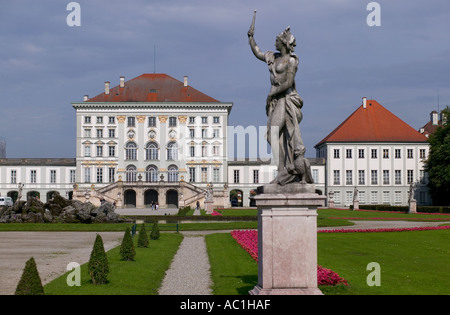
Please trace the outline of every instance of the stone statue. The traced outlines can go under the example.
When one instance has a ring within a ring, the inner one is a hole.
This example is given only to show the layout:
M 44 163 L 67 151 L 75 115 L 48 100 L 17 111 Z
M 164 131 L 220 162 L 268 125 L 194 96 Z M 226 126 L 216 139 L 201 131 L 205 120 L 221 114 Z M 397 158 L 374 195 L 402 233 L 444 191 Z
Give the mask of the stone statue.
M 266 113 L 268 117 L 267 126 L 267 139 L 274 153 L 274 157 L 278 162 L 278 176 L 270 183 L 276 183 L 282 185 L 294 182 L 313 183 L 309 162 L 304 156 L 306 150 L 301 137 L 299 125 L 302 119 L 302 114 L 301 109 L 303 105 L 303 101 L 297 92 L 295 84 L 295 77 L 298 67 L 299 59 L 294 53 L 294 49 L 296 45 L 296 39 L 290 32 L 290 27 L 288 27 L 280 34 L 276 38 L 275 47 L 279 52 L 272 52 L 270 51 L 263 53 L 254 40 L 256 11 L 255 11 L 252 24 L 248 33 L 249 42 L 252 52 L 258 59 L 267 63 L 269 69 L 270 75 L 271 88 L 266 103 Z M 272 136 L 273 132 L 278 143 L 272 143 Z
M 358 190 L 356 186 L 355 185 L 353 196 L 353 201 L 358 201 Z

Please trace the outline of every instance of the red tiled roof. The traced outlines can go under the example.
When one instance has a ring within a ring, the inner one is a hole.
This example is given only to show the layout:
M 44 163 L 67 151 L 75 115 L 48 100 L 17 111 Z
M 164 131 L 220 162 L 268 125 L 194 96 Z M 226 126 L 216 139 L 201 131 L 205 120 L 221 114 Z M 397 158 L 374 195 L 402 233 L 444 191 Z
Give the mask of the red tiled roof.
M 122 89 L 120 85 L 110 88 L 109 94 L 102 93 L 90 99 L 86 102 L 220 102 L 190 86 L 184 86 L 184 83 L 173 78 L 165 74 L 143 74 L 135 78 L 127 81 Z
M 366 109 L 362 105 L 354 112 L 342 123 L 333 131 L 316 145 L 317 146 L 327 142 L 427 142 L 427 138 L 422 134 L 410 126 L 374 100 L 366 100 Z
M 426 125 L 421 128 L 422 130 L 423 128 L 423 133 L 427 138 L 430 135 L 435 133 L 438 127 L 442 126 L 442 121 L 438 121 L 438 125 L 433 125 L 431 121 L 429 121 Z

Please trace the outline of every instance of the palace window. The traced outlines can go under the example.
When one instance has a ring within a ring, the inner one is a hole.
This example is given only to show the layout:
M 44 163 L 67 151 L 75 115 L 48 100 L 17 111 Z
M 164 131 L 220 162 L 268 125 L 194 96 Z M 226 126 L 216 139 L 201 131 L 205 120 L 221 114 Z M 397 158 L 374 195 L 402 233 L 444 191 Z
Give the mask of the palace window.
M 128 117 L 127 120 L 127 126 L 130 127 L 135 127 L 135 117 Z
M 55 184 L 56 182 L 56 170 L 50 170 L 50 183 Z
M 38 171 L 34 170 L 31 170 L 30 173 L 30 182 L 34 184 L 36 183 L 36 172 Z
M 84 156 L 86 157 L 90 157 L 91 155 L 90 145 L 85 145 L 84 148 Z
M 150 117 L 149 116 L 148 123 L 148 127 L 156 127 L 156 117 L 152 117 L 154 116 Z
M 177 160 L 178 158 L 178 146 L 176 142 L 170 142 L 167 147 L 167 160 Z
M 17 171 L 15 170 L 11 170 L 10 183 L 12 184 L 16 184 L 17 182 Z
M 189 176 L 190 174 L 189 182 L 194 182 L 196 181 L 195 176 L 195 167 L 190 167 L 189 170 Z
M 109 146 L 109 157 L 115 157 L 115 146 Z
M 358 184 L 361 185 L 365 185 L 365 170 L 359 170 L 358 173 Z
M 202 167 L 201 170 L 201 181 L 204 182 L 208 182 L 208 174 L 207 170 L 208 171 L 207 167 Z
M 353 184 L 352 181 L 352 170 L 346 170 L 346 183 L 347 185 L 351 185 Z
M 103 138 L 103 129 L 98 129 L 96 130 L 97 134 L 97 138 Z
M 371 157 L 372 159 L 376 159 L 377 157 L 377 149 L 371 149 Z
M 169 117 L 169 127 L 176 127 L 177 125 L 177 118 L 175 117 Z
M 363 149 L 359 149 L 358 152 L 358 157 L 361 159 L 363 159 L 365 155 L 364 152 L 365 154 L 365 150 Z
M 69 173 L 70 179 L 70 183 L 75 183 L 76 181 L 76 170 L 70 170 L 70 175 Z
M 407 149 L 407 157 L 408 159 L 412 159 L 413 157 L 413 149 Z
M 383 184 L 385 185 L 389 185 L 390 183 L 390 177 L 389 170 L 383 170 Z
M 103 155 L 103 146 L 100 145 L 96 147 L 96 154 L 97 152 L 96 156 L 98 157 L 102 157 Z
M 253 170 L 253 182 L 254 184 L 258 184 L 259 182 L 259 170 Z
M 158 145 L 154 142 L 149 142 L 146 147 L 146 160 L 158 160 L 158 150 L 159 152 Z
M 346 149 L 346 157 L 347 159 L 351 159 L 352 157 L 352 149 Z
M 126 150 L 126 155 L 125 159 L 128 160 L 136 160 L 137 158 L 137 147 L 136 143 L 132 142 L 128 142 L 126 145 L 125 152 Z
M 177 182 L 178 180 L 178 167 L 174 165 L 172 165 L 168 167 L 168 181 L 171 182 Z
M 395 184 L 400 185 L 401 185 L 401 170 L 395 170 Z
M 414 182 L 414 171 L 412 170 L 407 170 L 407 184 L 410 184 Z
M 146 182 L 157 182 L 158 180 L 158 168 L 154 165 L 149 165 L 146 170 Z
M 333 173 L 333 184 L 336 185 L 340 185 L 340 171 L 338 170 L 334 170 Z
M 240 178 L 238 177 L 240 177 L 239 170 L 235 170 L 233 171 L 234 175 L 234 183 L 238 183 L 240 182 Z
M 136 182 L 137 174 L 137 170 L 135 166 L 133 165 L 128 165 L 126 169 L 126 182 Z
M 86 183 L 90 183 L 91 181 L 91 169 L 89 167 L 85 167 L 87 168 L 84 168 L 84 182 Z
M 115 182 L 115 169 L 114 167 L 110 167 L 108 172 L 109 176 L 108 181 L 111 183 Z
M 340 157 L 340 150 L 338 149 L 334 149 L 334 158 L 339 159 Z
M 101 167 L 97 168 L 97 183 L 102 183 L 103 181 L 103 168 L 99 168 Z
M 377 170 L 371 170 L 371 184 L 373 185 L 377 185 L 378 183 L 378 174 Z

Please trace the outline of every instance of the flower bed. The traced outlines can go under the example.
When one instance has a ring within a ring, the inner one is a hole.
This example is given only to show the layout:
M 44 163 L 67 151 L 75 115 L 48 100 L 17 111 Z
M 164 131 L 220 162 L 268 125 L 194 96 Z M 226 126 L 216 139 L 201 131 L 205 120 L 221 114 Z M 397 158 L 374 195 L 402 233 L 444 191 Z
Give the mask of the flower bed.
M 222 214 L 214 210 L 213 211 L 211 214 L 213 216 L 222 216 Z
M 255 230 L 236 230 L 230 232 L 232 236 L 243 249 L 246 250 L 255 261 L 258 261 L 258 232 Z M 332 286 L 336 285 L 341 284 L 348 286 L 347 281 L 339 276 L 336 272 L 318 265 L 317 270 L 318 285 L 328 285 Z
M 386 220 L 391 221 L 395 220 L 412 221 L 447 221 L 450 219 L 446 218 L 402 218 L 382 217 L 329 217 L 329 219 L 335 219 L 354 220 Z
M 323 230 L 319 230 L 318 233 L 341 233 L 362 232 L 395 232 L 412 231 L 416 231 L 435 230 L 439 230 L 450 229 L 450 226 L 439 226 L 435 227 L 424 227 L 402 228 L 390 228 L 368 229 L 341 229 Z

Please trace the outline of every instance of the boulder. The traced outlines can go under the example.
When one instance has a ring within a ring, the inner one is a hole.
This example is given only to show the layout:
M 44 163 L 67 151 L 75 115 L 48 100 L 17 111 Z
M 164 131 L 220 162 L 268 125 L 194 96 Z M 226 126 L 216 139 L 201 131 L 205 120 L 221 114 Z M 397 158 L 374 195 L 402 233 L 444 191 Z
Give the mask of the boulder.
M 17 203 L 11 207 L 0 207 L 0 223 L 21 222 L 49 223 L 53 222 L 72 223 L 113 223 L 126 222 L 114 210 L 115 208 L 113 204 L 106 202 L 99 207 L 96 207 L 89 202 L 83 202 L 76 200 L 68 200 L 64 198 L 57 193 L 55 193 L 52 199 L 46 205 L 35 197 L 31 197 L 25 202 Z

